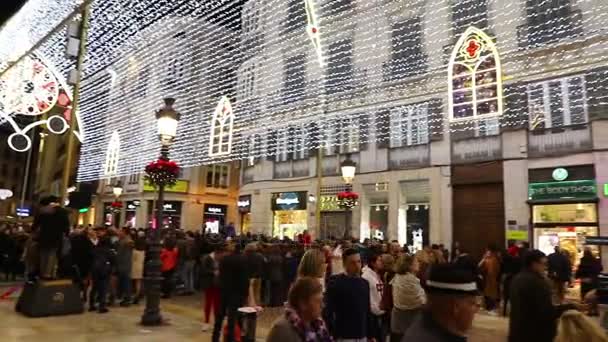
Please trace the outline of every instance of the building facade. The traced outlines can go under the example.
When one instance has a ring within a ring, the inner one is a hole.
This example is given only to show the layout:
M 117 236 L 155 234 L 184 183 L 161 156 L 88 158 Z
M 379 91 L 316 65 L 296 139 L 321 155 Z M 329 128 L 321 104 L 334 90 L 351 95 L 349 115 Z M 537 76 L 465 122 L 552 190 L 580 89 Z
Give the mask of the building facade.
M 176 185 L 166 189 L 164 205 L 162 226 L 185 230 L 196 231 L 204 230 L 217 233 L 220 228 L 231 223 L 236 224 L 239 220 L 237 205 L 239 174 L 238 163 L 226 163 L 200 167 L 184 169 Z M 143 176 L 136 174 L 130 176 L 113 178 L 101 181 L 94 204 L 95 225 L 142 228 L 156 226 L 156 215 L 155 202 L 157 198 L 157 190 L 146 182 Z M 123 191 L 120 197 L 116 198 L 113 192 L 114 185 L 120 185 Z
M 604 188 L 608 181 L 607 122 L 608 71 L 605 55 L 608 33 L 602 23 L 608 8 L 599 1 L 499 1 L 491 0 L 394 2 L 381 0 L 374 6 L 359 0 L 316 1 L 324 64 L 320 66 L 306 30 L 306 11 L 298 6 L 302 1 L 288 1 L 269 14 L 260 9 L 266 1 L 249 1 L 243 13 L 243 43 L 250 53 L 238 72 L 237 101 L 250 104 L 251 112 L 278 111 L 293 112 L 295 117 L 312 110 L 323 113 L 315 123 L 287 122 L 284 128 L 251 137 L 251 145 L 264 146 L 268 155 L 243 161 L 241 195 L 251 201 L 248 223 L 254 232 L 277 235 L 298 233 L 307 228 L 319 237 L 340 236 L 345 233 L 360 238 L 382 236 L 412 245 L 427 243 L 457 244 L 478 257 L 489 244 L 504 246 L 507 240 L 524 240 L 548 253 L 557 244 L 580 256 L 586 236 L 608 234 L 608 202 Z M 339 175 L 339 165 L 348 153 L 357 163 L 357 174 L 351 188 L 360 195 L 359 205 L 349 214 L 336 207 L 336 196 L 345 186 Z M 262 40 L 265 46 L 281 43 L 281 56 L 267 56 L 269 49 L 257 50 L 249 41 Z M 320 87 L 325 87 L 323 107 L 311 106 L 308 97 Z M 318 188 L 317 166 L 319 145 L 322 149 L 322 185 Z M 287 93 L 291 95 L 271 107 L 266 103 Z M 318 226 L 315 200 L 321 202 L 322 217 Z M 273 57 L 273 68 L 263 64 Z M 284 27 L 270 32 L 263 27 Z M 301 144 L 314 148 L 297 148 Z

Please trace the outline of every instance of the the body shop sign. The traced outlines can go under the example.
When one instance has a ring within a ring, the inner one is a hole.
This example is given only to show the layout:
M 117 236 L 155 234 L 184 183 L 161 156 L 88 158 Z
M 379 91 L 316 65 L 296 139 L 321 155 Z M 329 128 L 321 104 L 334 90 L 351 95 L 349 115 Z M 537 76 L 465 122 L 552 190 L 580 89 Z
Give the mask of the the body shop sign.
M 565 181 L 559 182 L 533 183 L 529 184 L 529 200 L 535 200 L 567 199 L 593 199 L 597 198 L 597 186 L 594 180 L 582 180 L 578 181 Z
M 306 210 L 307 201 L 306 192 L 286 192 L 284 193 L 274 193 L 272 196 L 272 208 L 274 211 L 281 210 Z

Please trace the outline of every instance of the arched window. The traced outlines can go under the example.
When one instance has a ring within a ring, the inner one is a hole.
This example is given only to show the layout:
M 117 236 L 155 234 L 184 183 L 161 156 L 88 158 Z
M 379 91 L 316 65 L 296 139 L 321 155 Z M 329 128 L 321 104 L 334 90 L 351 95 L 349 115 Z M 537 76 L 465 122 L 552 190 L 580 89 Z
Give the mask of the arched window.
M 448 83 L 450 114 L 450 121 L 467 121 L 501 116 L 503 109 L 502 86 L 502 76 L 501 65 L 497 49 L 490 37 L 478 28 L 471 26 L 462 35 L 454 47 L 449 64 L 448 77 Z
M 118 132 L 114 131 L 111 136 L 106 153 L 106 157 L 104 167 L 104 176 L 109 177 L 116 176 L 118 169 L 119 156 L 120 150 L 120 138 Z
M 211 128 L 209 155 L 212 156 L 217 156 L 226 155 L 231 153 L 234 116 L 230 101 L 227 96 L 223 96 L 220 100 L 213 116 Z

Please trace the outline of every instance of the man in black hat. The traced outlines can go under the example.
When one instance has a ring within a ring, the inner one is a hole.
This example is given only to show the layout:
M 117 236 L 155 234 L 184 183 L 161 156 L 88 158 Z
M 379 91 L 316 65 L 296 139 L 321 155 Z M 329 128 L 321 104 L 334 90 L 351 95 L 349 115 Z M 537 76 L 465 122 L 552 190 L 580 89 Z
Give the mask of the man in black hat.
M 41 279 L 51 279 L 55 277 L 58 260 L 58 252 L 62 245 L 63 239 L 69 232 L 69 225 L 70 227 L 68 212 L 60 206 L 58 197 L 54 196 L 48 196 L 41 200 L 39 213 L 35 218 L 32 228 L 36 235 L 39 248 L 40 262 L 39 267 Z
M 479 311 L 480 304 L 477 285 L 474 276 L 471 272 L 450 264 L 441 264 L 433 267 L 426 285 L 427 297 L 427 308 L 419 318 L 413 323 L 404 336 L 402 341 L 431 342 L 467 342 L 467 334 L 471 328 L 475 314 Z

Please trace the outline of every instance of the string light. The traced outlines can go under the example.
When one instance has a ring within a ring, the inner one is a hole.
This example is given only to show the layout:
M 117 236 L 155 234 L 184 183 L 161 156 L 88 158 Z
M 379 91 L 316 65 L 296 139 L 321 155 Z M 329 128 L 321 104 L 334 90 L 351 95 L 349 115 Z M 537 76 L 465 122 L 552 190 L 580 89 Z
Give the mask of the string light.
M 425 123 L 416 127 L 427 131 L 420 137 L 469 132 L 476 135 L 498 134 L 501 128 L 528 126 L 528 115 L 521 114 L 528 109 L 529 82 L 583 72 L 606 63 L 608 46 L 602 43 L 603 30 L 608 22 L 608 4 L 598 4 L 590 0 L 552 4 L 548 0 L 529 5 L 524 1 L 467 0 L 449 3 L 440 0 L 396 2 L 381 0 L 358 1 L 334 0 L 251 0 L 243 6 L 242 1 L 187 0 L 179 2 L 143 0 L 108 0 L 93 2 L 91 26 L 82 92 L 81 110 L 87 138 L 83 144 L 79 180 L 102 178 L 104 158 L 112 132 L 120 132 L 121 146 L 117 175 L 139 172 L 158 153 L 153 114 L 165 95 L 177 97 L 176 107 L 183 115 L 171 156 L 184 167 L 241 159 L 254 160 L 276 154 L 306 156 L 303 152 L 323 145 L 326 149 L 359 150 L 358 144 L 400 142 L 404 147 L 414 143 L 411 117 L 394 113 L 425 113 Z M 470 25 L 476 26 L 495 43 L 505 77 L 495 80 L 504 84 L 503 109 L 494 117 L 450 123 L 450 55 L 462 33 Z M 211 124 L 215 107 L 224 95 L 231 100 L 234 117 L 231 154 L 214 157 L 210 155 Z M 587 99 L 570 104 L 569 111 L 607 102 L 604 95 L 598 95 L 606 75 L 598 74 L 599 80 L 586 80 L 584 88 L 572 88 L 568 96 L 575 97 L 582 91 Z M 317 41 L 309 33 L 315 22 L 324 39 Z M 43 44 L 42 52 L 55 56 L 56 44 Z M 393 75 L 414 75 L 393 81 L 384 78 L 388 69 Z M 69 62 L 56 61 L 60 70 L 69 70 Z M 408 56 L 403 63 L 391 62 L 393 56 Z M 305 56 L 302 66 L 297 64 L 291 56 Z M 532 52 L 539 46 L 544 49 L 542 57 Z M 552 14 L 569 13 L 570 19 Z M 234 72 L 239 80 L 235 89 Z M 380 124 L 389 126 L 378 132 Z M 56 34 L 51 40 L 59 44 Z

